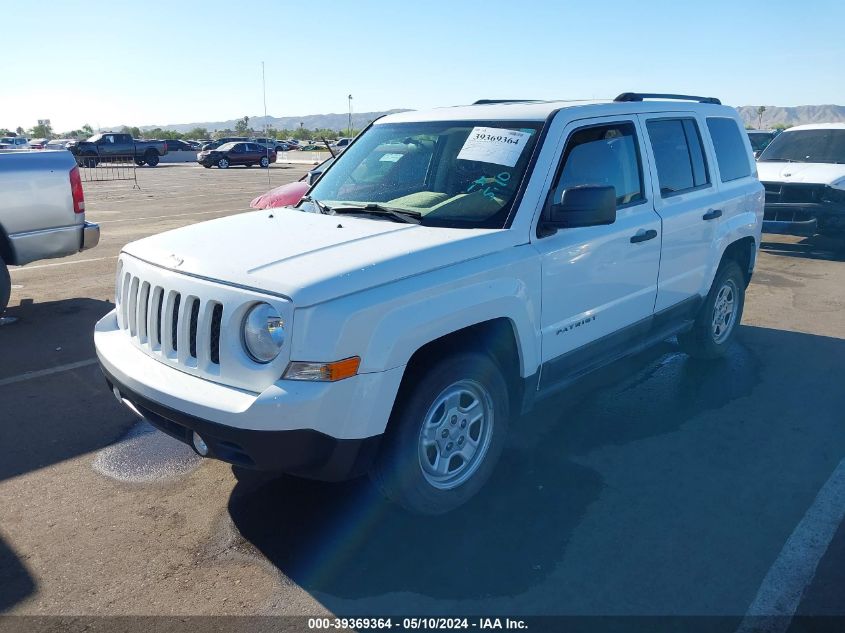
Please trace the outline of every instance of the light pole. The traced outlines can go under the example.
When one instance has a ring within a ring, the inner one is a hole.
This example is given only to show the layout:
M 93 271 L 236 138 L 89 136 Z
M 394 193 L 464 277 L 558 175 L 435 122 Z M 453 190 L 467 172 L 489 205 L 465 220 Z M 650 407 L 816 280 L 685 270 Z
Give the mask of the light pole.
M 351 138 L 352 122 L 352 101 L 353 97 L 350 93 L 348 96 L 348 123 L 347 136 Z

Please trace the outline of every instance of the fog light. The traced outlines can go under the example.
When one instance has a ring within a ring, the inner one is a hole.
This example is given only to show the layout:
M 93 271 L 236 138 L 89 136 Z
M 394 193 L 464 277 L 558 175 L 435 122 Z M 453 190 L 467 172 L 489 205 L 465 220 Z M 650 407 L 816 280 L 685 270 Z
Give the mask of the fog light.
M 192 441 L 194 447 L 198 453 L 202 456 L 207 456 L 209 452 L 208 446 L 207 445 L 200 435 L 193 431 Z

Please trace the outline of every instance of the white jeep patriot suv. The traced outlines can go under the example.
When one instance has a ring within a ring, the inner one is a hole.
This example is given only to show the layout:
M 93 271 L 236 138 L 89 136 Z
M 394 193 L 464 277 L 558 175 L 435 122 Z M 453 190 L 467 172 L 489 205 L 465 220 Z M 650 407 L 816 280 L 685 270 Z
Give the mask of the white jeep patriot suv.
M 510 424 L 531 425 L 518 415 L 588 371 L 675 334 L 688 353 L 709 358 L 722 354 L 737 329 L 760 241 L 764 197 L 749 143 L 735 111 L 712 98 L 626 93 L 609 102 L 482 101 L 472 105 L 390 115 L 375 121 L 326 171 L 297 207 L 246 213 L 178 229 L 126 245 L 117 264 L 116 307 L 96 325 L 95 342 L 101 366 L 116 397 L 159 429 L 193 446 L 198 453 L 239 465 L 337 481 L 369 472 L 388 497 L 419 513 L 444 513 L 469 499 L 492 473 Z

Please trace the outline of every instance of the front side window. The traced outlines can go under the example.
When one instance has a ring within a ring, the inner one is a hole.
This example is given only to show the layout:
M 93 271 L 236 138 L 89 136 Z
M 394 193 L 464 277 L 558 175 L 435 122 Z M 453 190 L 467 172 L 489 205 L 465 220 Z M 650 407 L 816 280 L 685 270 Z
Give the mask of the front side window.
M 748 154 L 738 126 L 735 120 L 729 118 L 709 117 L 706 121 L 714 147 L 722 183 L 750 176 L 751 172 L 751 167 Z
M 708 185 L 709 181 L 702 145 L 696 122 L 692 119 L 655 119 L 647 121 L 647 129 L 655 159 L 661 196 L 666 197 Z
M 321 204 L 303 202 L 302 210 L 351 213 L 358 209 L 366 217 L 366 206 L 383 214 L 388 210 L 399 210 L 424 225 L 466 228 L 501 228 L 505 225 L 515 197 L 525 174 L 541 128 L 542 122 L 484 121 L 389 123 L 375 125 L 345 150 L 309 194 Z
M 845 129 L 810 129 L 783 132 L 776 137 L 772 141 L 759 157 L 759 161 L 763 162 L 770 161 L 845 164 Z
M 640 155 L 634 125 L 628 121 L 606 125 L 588 127 L 575 131 L 570 137 L 564 152 L 562 164 L 553 189 L 553 200 L 559 202 L 565 189 L 586 185 L 613 186 L 616 192 L 617 207 L 644 201 Z

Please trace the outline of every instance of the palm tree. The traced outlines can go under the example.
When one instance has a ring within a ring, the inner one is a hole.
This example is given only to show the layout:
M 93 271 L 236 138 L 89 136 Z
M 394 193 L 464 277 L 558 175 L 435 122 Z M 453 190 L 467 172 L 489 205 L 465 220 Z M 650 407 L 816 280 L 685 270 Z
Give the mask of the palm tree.
M 758 129 L 762 129 L 762 118 L 763 114 L 766 110 L 765 106 L 762 105 L 757 108 L 758 122 Z

